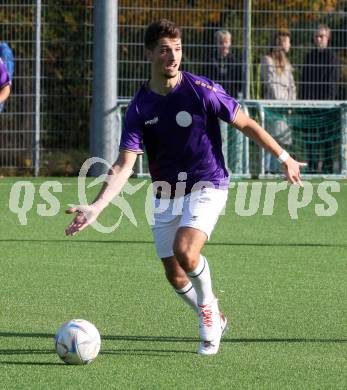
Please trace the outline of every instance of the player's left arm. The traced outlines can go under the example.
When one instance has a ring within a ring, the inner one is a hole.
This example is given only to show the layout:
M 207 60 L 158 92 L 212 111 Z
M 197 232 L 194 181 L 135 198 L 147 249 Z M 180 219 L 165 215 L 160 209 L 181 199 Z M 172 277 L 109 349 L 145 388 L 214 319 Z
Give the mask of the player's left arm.
M 255 121 L 243 113 L 241 109 L 239 109 L 234 120 L 231 124 L 241 131 L 245 135 L 255 141 L 259 146 L 264 148 L 273 154 L 276 158 L 281 160 L 284 172 L 287 178 L 290 183 L 302 185 L 300 171 L 300 167 L 306 166 L 306 163 L 296 161 L 278 144 L 274 138 Z

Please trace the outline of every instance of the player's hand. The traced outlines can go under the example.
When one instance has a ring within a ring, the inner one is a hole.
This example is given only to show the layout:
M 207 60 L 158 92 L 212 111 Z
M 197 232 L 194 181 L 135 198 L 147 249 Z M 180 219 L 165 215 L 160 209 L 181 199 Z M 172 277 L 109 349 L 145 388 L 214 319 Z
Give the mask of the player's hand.
M 94 222 L 102 210 L 94 205 L 78 205 L 80 206 L 71 207 L 64 212 L 67 214 L 71 214 L 76 213 L 75 217 L 68 227 L 67 227 L 65 231 L 66 235 L 70 235 L 72 236 L 86 228 L 89 225 Z
M 307 166 L 307 163 L 295 161 L 290 155 L 287 160 L 282 164 L 285 176 L 290 183 L 303 187 L 303 182 L 302 184 L 301 177 L 300 168 L 303 167 Z

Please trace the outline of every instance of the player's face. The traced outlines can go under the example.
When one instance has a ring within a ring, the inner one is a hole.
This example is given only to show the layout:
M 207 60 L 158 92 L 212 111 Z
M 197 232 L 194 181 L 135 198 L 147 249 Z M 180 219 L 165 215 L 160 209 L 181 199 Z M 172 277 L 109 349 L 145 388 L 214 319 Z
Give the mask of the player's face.
M 327 47 L 328 46 L 329 38 L 329 32 L 324 29 L 320 29 L 315 32 L 314 39 L 316 46 L 323 49 Z
M 147 50 L 147 58 L 151 61 L 152 65 L 152 69 L 158 76 L 162 76 L 167 79 L 173 78 L 177 76 L 179 71 L 179 67 L 181 62 L 182 56 L 182 50 L 181 39 L 161 38 L 158 42 L 157 46 L 152 50 Z

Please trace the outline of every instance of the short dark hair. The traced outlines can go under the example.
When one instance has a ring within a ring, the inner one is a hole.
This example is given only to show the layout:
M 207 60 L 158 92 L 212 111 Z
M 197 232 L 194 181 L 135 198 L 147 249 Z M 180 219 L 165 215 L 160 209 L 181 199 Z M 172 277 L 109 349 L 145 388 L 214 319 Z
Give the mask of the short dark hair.
M 165 37 L 173 39 L 181 38 L 181 31 L 179 27 L 175 23 L 170 21 L 166 19 L 161 19 L 161 20 L 151 23 L 147 28 L 145 32 L 145 36 L 144 40 L 145 48 L 148 49 L 153 50 L 161 38 Z

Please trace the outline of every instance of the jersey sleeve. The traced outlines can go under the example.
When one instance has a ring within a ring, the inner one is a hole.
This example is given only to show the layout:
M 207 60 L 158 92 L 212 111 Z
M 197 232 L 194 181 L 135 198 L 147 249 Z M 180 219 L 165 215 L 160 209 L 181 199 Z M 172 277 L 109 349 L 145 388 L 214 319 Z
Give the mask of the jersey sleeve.
M 0 89 L 4 88 L 5 86 L 10 85 L 10 78 L 5 65 L 1 60 L 0 62 Z
M 206 105 L 208 110 L 214 114 L 219 118 L 224 121 L 230 123 L 234 122 L 237 113 L 240 108 L 240 104 L 224 90 L 222 86 L 214 83 L 212 87 L 206 97 L 207 100 Z
M 135 102 L 131 102 L 126 112 L 124 122 L 119 149 L 131 151 L 139 154 L 143 154 L 143 134 L 140 117 Z

